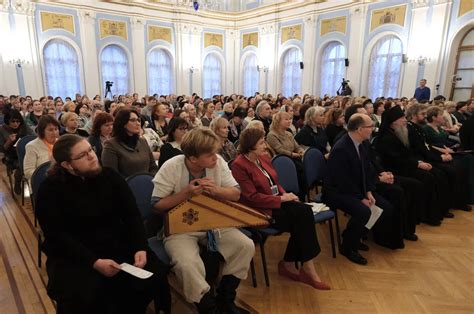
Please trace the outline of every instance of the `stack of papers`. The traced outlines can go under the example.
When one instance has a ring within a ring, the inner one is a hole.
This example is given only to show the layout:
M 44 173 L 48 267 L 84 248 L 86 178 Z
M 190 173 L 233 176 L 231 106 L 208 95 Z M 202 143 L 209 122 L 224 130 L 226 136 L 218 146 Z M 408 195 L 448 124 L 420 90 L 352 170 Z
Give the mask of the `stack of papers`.
M 306 203 L 306 204 L 311 206 L 314 214 L 321 213 L 319 212 L 330 210 L 330 209 L 326 204 L 322 203 L 316 203 L 312 202 L 310 203 Z

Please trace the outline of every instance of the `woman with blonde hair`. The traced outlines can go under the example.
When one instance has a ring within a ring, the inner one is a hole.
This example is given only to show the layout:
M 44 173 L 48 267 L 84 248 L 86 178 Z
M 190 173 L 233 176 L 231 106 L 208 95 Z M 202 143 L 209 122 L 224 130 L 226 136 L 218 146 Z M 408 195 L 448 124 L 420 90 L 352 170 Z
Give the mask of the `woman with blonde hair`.
M 286 155 L 292 159 L 295 164 L 297 171 L 300 190 L 299 196 L 300 200 L 304 201 L 307 188 L 307 184 L 305 179 L 303 166 L 302 162 L 302 158 L 304 151 L 295 140 L 291 132 L 287 131 L 292 122 L 291 116 L 285 112 L 280 112 L 274 115 L 273 120 L 270 126 L 270 131 L 266 138 L 268 144 L 276 154 L 281 154 Z
M 235 158 L 237 154 L 237 151 L 233 143 L 228 139 L 229 127 L 229 123 L 226 118 L 220 117 L 221 118 L 216 118 L 211 121 L 210 128 L 218 137 L 220 141 L 220 148 L 218 152 L 227 162 Z
M 325 109 L 322 107 L 311 107 L 306 111 L 305 116 L 304 125 L 302 129 L 296 134 L 295 139 L 299 144 L 304 146 L 316 148 L 324 155 L 328 153 L 327 147 L 328 145 L 328 139 L 326 134 L 323 128 L 324 120 L 325 119 L 324 114 Z
M 79 125 L 78 116 L 75 112 L 65 112 L 61 117 L 61 124 L 65 127 L 60 131 L 60 135 L 69 134 L 74 134 L 78 135 L 82 137 L 89 137 L 89 135 L 85 130 L 79 129 Z

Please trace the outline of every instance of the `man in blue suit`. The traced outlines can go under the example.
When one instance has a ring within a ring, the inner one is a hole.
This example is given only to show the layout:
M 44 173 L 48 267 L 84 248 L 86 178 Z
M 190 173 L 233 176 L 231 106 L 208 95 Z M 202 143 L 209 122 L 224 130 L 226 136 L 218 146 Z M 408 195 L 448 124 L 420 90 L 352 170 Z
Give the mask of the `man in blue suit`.
M 422 103 L 424 102 L 428 102 L 430 99 L 430 88 L 426 86 L 427 80 L 425 79 L 421 79 L 419 83 L 421 85 L 420 86 L 416 88 L 414 95 L 418 102 Z
M 361 237 L 367 232 L 366 225 L 371 215 L 370 206 L 376 205 L 384 210 L 379 220 L 390 219 L 393 209 L 390 203 L 375 193 L 376 174 L 370 163 L 366 142 L 371 136 L 374 126 L 373 122 L 368 115 L 356 113 L 349 120 L 347 126 L 348 134 L 344 135 L 334 146 L 330 153 L 327 165 L 327 174 L 324 180 L 323 191 L 323 201 L 334 209 L 340 209 L 348 213 L 351 217 L 343 234 L 343 241 L 341 249 L 341 253 L 354 263 L 363 265 L 367 264 L 367 260 L 358 253 L 359 249 L 369 249 L 366 245 L 360 242 Z

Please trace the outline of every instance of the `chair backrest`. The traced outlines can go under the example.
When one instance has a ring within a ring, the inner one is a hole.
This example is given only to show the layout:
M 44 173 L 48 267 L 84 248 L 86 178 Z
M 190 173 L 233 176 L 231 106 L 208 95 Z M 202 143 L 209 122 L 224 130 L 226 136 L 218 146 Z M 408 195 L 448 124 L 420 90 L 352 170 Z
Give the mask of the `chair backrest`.
M 19 168 L 21 172 L 22 174 L 23 172 L 23 162 L 26 152 L 26 145 L 37 137 L 36 135 L 28 135 L 19 139 L 16 144 L 16 147 L 18 159 Z
M 145 220 L 153 216 L 154 214 L 152 210 L 151 200 L 151 196 L 153 191 L 154 185 L 152 181 L 154 177 L 149 174 L 145 173 L 137 174 L 128 177 L 126 180 L 131 190 L 135 197 L 137 206 L 139 208 L 142 218 Z
M 314 148 L 310 148 L 305 151 L 303 158 L 303 164 L 307 182 L 308 186 L 311 186 L 324 178 L 326 162 L 322 153 L 318 149 Z
M 141 173 L 130 176 L 126 180 L 131 190 L 135 197 L 137 206 L 141 214 L 145 229 L 148 237 L 155 235 L 162 228 L 163 224 L 163 216 L 154 212 L 151 203 L 151 198 L 154 187 L 153 181 L 153 177 L 148 173 Z
M 272 167 L 276 170 L 278 177 L 279 182 L 285 190 L 285 191 L 290 192 L 297 194 L 299 193 L 299 187 L 297 174 L 296 167 L 292 159 L 285 155 L 279 155 L 275 156 L 272 160 Z
M 45 179 L 47 170 L 49 169 L 51 165 L 51 161 L 47 161 L 36 168 L 32 175 L 31 180 L 32 195 L 33 205 L 34 206 L 36 199 L 37 193 L 41 184 Z

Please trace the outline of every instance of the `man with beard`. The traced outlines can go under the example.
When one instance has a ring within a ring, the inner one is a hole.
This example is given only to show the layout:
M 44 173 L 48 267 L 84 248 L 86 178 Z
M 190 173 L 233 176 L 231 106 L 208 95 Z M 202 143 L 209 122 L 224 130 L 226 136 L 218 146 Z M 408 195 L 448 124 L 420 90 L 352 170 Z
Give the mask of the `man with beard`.
M 48 257 L 46 265 L 49 280 L 47 290 L 50 297 L 57 302 L 57 313 L 145 313 L 150 300 L 156 299 L 160 301 L 165 312 L 170 312 L 170 295 L 166 275 L 167 269 L 148 248 L 143 223 L 133 195 L 127 184 L 119 174 L 108 168 L 101 168 L 96 155 L 87 140 L 75 135 L 64 135 L 55 144 L 52 152 L 55 162 L 38 191 L 36 209 L 39 222 L 45 237 L 42 249 Z M 121 263 L 127 263 L 152 272 L 152 276 L 146 279 L 140 279 L 121 271 Z
M 445 176 L 443 194 L 450 197 L 446 197 L 449 208 L 457 208 L 465 210 L 471 209 L 467 206 L 468 190 L 468 180 L 466 175 L 467 171 L 467 167 L 472 161 L 472 156 L 456 156 L 452 155 L 453 151 L 445 146 L 440 145 L 436 145 L 430 141 L 423 127 L 426 123 L 426 118 L 428 110 L 427 106 L 422 104 L 414 104 L 407 112 L 410 147 L 413 153 L 418 159 L 430 162 L 433 166 L 441 171 Z
M 410 145 L 407 126 L 407 121 L 403 112 L 399 106 L 395 106 L 385 111 L 382 117 L 382 124 L 380 130 L 380 134 L 375 144 L 375 148 L 380 155 L 384 167 L 395 174 L 416 179 L 423 183 L 423 192 L 418 197 L 424 198 L 424 205 L 420 215 L 419 220 L 433 226 L 440 226 L 442 217 L 445 213 L 447 217 L 449 208 L 446 202 L 445 197 L 442 193 L 443 175 L 429 163 L 417 158 L 410 149 Z
M 369 139 L 374 128 L 374 124 L 368 115 L 356 113 L 349 120 L 347 126 L 347 133 L 335 144 L 329 156 L 327 167 L 326 176 L 323 181 L 323 201 L 332 208 L 337 208 L 352 215 L 343 234 L 343 242 L 341 248 L 341 254 L 347 257 L 350 261 L 362 265 L 367 265 L 367 260 L 358 252 L 361 247 L 360 239 L 367 233 L 366 225 L 371 215 L 371 206 L 376 205 L 384 210 L 381 216 L 374 226 L 374 237 L 382 239 L 389 235 L 390 228 L 377 228 L 391 224 L 393 217 L 393 208 L 391 204 L 375 192 L 375 174 L 370 164 L 367 147 L 363 142 Z

